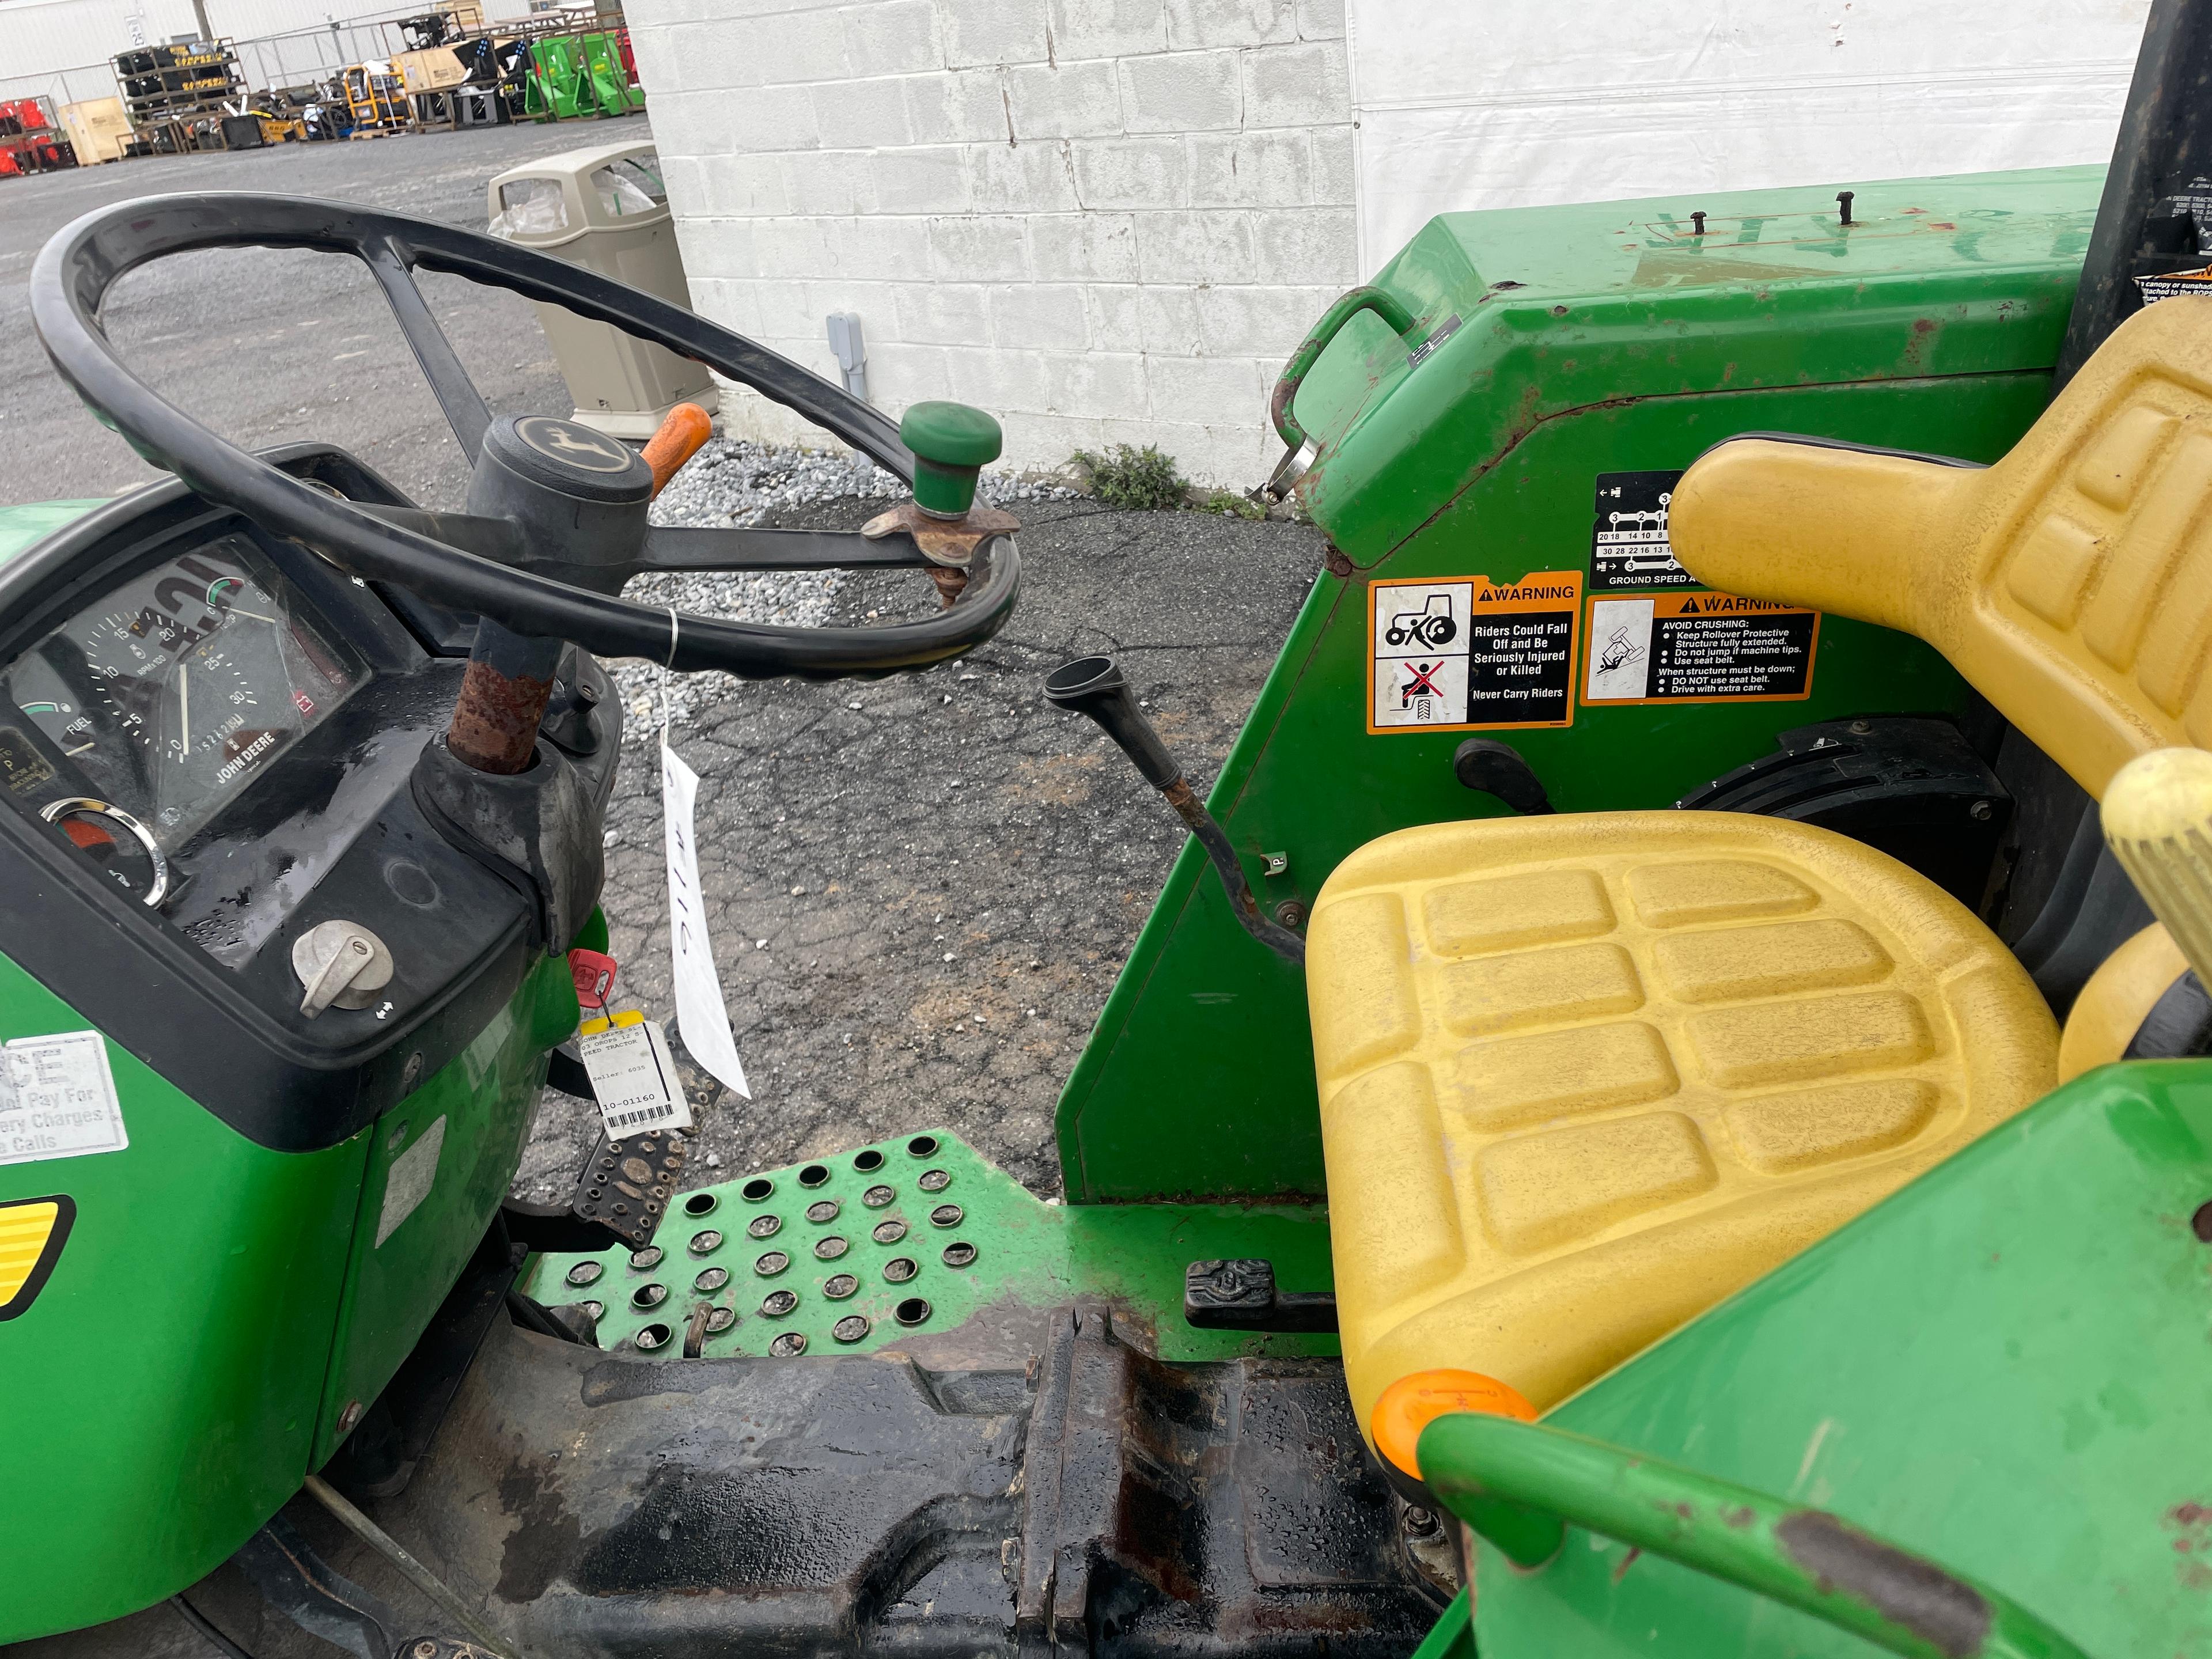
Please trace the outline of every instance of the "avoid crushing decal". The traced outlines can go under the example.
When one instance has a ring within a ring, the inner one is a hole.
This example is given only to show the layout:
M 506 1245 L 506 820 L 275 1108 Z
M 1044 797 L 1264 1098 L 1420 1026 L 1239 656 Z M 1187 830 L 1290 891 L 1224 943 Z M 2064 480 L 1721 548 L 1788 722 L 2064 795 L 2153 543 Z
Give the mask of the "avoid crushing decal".
M 1582 596 L 1581 572 L 1535 573 L 1513 583 L 1494 585 L 1485 576 L 1376 582 L 1370 586 L 1370 732 L 1556 726 L 1571 725 L 1575 684 L 1576 629 Z
M 1699 590 L 1689 592 L 1595 599 L 1590 606 L 1589 647 L 1583 703 L 1796 700 L 1808 697 L 1820 614 L 1765 600 Z

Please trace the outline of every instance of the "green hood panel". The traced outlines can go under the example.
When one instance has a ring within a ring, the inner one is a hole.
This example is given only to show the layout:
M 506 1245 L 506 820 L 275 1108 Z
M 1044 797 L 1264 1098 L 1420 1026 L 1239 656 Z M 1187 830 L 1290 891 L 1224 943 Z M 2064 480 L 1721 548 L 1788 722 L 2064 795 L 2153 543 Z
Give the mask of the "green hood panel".
M 106 498 L 53 501 L 0 508 L 0 563 L 3 563 L 76 519 L 106 503 Z
M 1541 423 L 1577 409 L 1651 397 L 2047 370 L 2066 321 L 2104 179 L 2101 165 L 1856 185 L 1854 224 L 1839 224 L 1833 186 L 1820 185 L 1649 200 L 1448 214 L 1431 221 L 1373 280 L 1432 331 L 1455 315 L 1462 325 L 1412 368 L 1404 343 L 1371 314 L 1352 319 L 1306 377 L 1295 407 L 1321 454 L 1300 488 L 1310 513 L 1353 563 L 1366 568 L 1434 517 Z

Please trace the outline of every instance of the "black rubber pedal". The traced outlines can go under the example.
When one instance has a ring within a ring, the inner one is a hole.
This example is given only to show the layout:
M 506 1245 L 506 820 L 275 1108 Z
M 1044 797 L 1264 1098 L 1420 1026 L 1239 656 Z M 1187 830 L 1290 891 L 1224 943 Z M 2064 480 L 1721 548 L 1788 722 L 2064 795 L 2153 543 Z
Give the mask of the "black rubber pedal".
M 580 1173 L 571 1209 L 579 1218 L 601 1224 L 637 1249 L 651 1242 L 678 1183 L 687 1155 L 683 1138 L 665 1131 L 646 1131 L 616 1140 L 603 1134 Z

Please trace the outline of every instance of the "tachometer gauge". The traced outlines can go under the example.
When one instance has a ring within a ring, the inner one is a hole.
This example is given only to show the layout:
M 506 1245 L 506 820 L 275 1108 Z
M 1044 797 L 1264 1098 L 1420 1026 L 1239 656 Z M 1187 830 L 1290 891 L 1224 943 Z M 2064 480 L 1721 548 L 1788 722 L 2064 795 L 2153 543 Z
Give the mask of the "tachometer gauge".
M 171 654 L 164 646 L 176 642 L 182 630 L 173 619 L 148 610 L 133 612 L 118 610 L 103 615 L 80 635 L 87 665 L 94 678 L 96 693 L 120 731 L 150 750 L 157 742 L 163 684 L 172 669 Z
M 16 793 L 76 789 L 131 814 L 166 852 L 184 850 L 198 830 L 370 677 L 366 665 L 343 636 L 332 635 L 277 577 L 248 538 L 233 534 L 192 548 L 121 583 L 0 671 L 0 789 Z M 60 831 L 114 871 L 134 860 L 137 832 L 118 820 L 87 821 L 80 815 L 56 820 Z
M 180 773 L 196 786 L 212 788 L 231 781 L 273 747 L 272 724 L 288 727 L 297 723 L 288 707 L 273 721 L 263 713 L 254 678 L 241 665 L 228 640 L 220 638 L 192 650 L 177 662 L 167 680 L 161 705 L 158 750 L 172 775 Z M 165 800 L 179 795 L 173 781 L 160 792 Z

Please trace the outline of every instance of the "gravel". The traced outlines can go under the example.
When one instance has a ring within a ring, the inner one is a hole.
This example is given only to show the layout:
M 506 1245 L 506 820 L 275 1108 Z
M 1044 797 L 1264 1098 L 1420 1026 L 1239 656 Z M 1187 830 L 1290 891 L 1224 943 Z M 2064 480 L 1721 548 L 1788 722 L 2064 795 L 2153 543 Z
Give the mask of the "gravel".
M 863 455 L 805 450 L 717 437 L 702 448 L 655 501 L 653 522 L 674 526 L 761 526 L 823 501 L 893 501 L 906 494 L 903 483 Z M 638 578 L 625 588 L 625 598 L 691 614 L 777 626 L 819 628 L 828 622 L 847 579 L 843 572 L 653 574 Z M 634 744 L 657 733 L 662 720 L 661 674 L 654 665 L 632 660 L 611 665 L 625 710 L 626 736 Z M 742 683 L 724 674 L 668 676 L 666 715 L 673 726 L 688 726 L 730 696 Z M 982 476 L 980 495 L 1000 507 L 1079 499 L 1076 491 L 1052 482 L 992 469 Z

